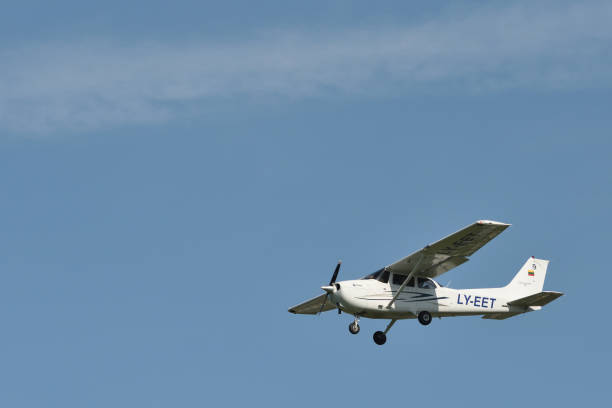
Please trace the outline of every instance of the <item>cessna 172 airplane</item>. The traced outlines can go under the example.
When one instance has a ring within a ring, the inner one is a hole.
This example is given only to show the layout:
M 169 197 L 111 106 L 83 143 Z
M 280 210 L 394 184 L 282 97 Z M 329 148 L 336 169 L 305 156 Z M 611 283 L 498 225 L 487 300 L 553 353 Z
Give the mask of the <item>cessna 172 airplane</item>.
M 386 335 L 397 320 L 417 318 L 422 325 L 429 325 L 433 317 L 445 317 L 479 315 L 486 319 L 505 319 L 516 315 L 541 309 L 545 305 L 563 295 L 559 292 L 542 291 L 549 261 L 530 257 L 508 285 L 498 288 L 470 289 L 453 289 L 441 286 L 432 279 L 468 261 L 468 257 L 511 225 L 487 220 L 481 220 L 361 279 L 336 282 L 341 262 L 337 264 L 329 284 L 321 287 L 326 293 L 290 308 L 289 312 L 296 314 L 315 314 L 335 309 L 354 315 L 354 321 L 349 326 L 350 333 L 356 334 L 360 331 L 359 318 L 391 319 L 385 330 L 375 332 L 373 337 L 375 344 L 382 345 L 386 342 Z

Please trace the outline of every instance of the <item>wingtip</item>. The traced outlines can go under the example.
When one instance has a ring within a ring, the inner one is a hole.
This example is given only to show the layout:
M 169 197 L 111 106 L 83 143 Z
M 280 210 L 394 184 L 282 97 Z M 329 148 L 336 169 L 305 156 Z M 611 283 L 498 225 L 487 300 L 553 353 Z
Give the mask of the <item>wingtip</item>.
M 513 225 L 511 224 L 497 221 L 489 220 L 479 220 L 478 219 L 477 224 L 484 225 L 494 225 L 503 226 L 507 227 Z

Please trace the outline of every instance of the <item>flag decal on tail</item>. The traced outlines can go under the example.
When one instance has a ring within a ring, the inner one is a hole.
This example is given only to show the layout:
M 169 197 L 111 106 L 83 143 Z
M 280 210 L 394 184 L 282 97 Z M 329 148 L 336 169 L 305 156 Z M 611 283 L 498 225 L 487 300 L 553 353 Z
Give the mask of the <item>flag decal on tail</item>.
M 530 276 L 534 276 L 535 273 L 533 269 L 529 269 L 531 270 L 528 270 L 528 275 Z

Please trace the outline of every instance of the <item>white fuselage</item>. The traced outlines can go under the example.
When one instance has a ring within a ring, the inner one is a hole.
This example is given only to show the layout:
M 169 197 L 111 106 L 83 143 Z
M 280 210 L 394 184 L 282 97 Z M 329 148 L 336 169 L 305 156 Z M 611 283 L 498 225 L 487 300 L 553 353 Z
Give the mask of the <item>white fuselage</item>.
M 434 289 L 406 286 L 391 306 L 387 306 L 397 292 L 400 286 L 389 283 L 385 283 L 372 279 L 339 281 L 340 290 L 336 289 L 330 294 L 331 300 L 347 313 L 370 318 L 395 319 L 404 319 L 415 318 L 420 311 L 428 311 L 435 317 L 470 315 L 481 315 L 490 313 L 511 312 L 513 307 L 506 305 L 512 299 L 506 288 L 462 289 L 453 289 L 439 286 Z

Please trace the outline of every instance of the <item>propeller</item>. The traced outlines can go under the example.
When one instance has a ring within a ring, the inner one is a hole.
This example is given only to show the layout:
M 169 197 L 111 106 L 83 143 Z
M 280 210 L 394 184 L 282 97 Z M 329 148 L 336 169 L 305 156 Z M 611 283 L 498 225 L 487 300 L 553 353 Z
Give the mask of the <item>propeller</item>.
M 330 286 L 334 284 L 337 278 L 342 261 L 340 260 L 339 260 L 329 284 Z
M 318 313 L 319 314 L 320 314 L 325 306 L 329 296 L 333 291 L 333 286 L 338 276 L 338 275 L 342 261 L 340 260 L 339 260 L 336 266 L 329 284 L 328 286 L 324 286 L 321 288 L 327 292 L 325 299 Z M 339 314 L 341 313 L 341 309 L 338 309 Z

